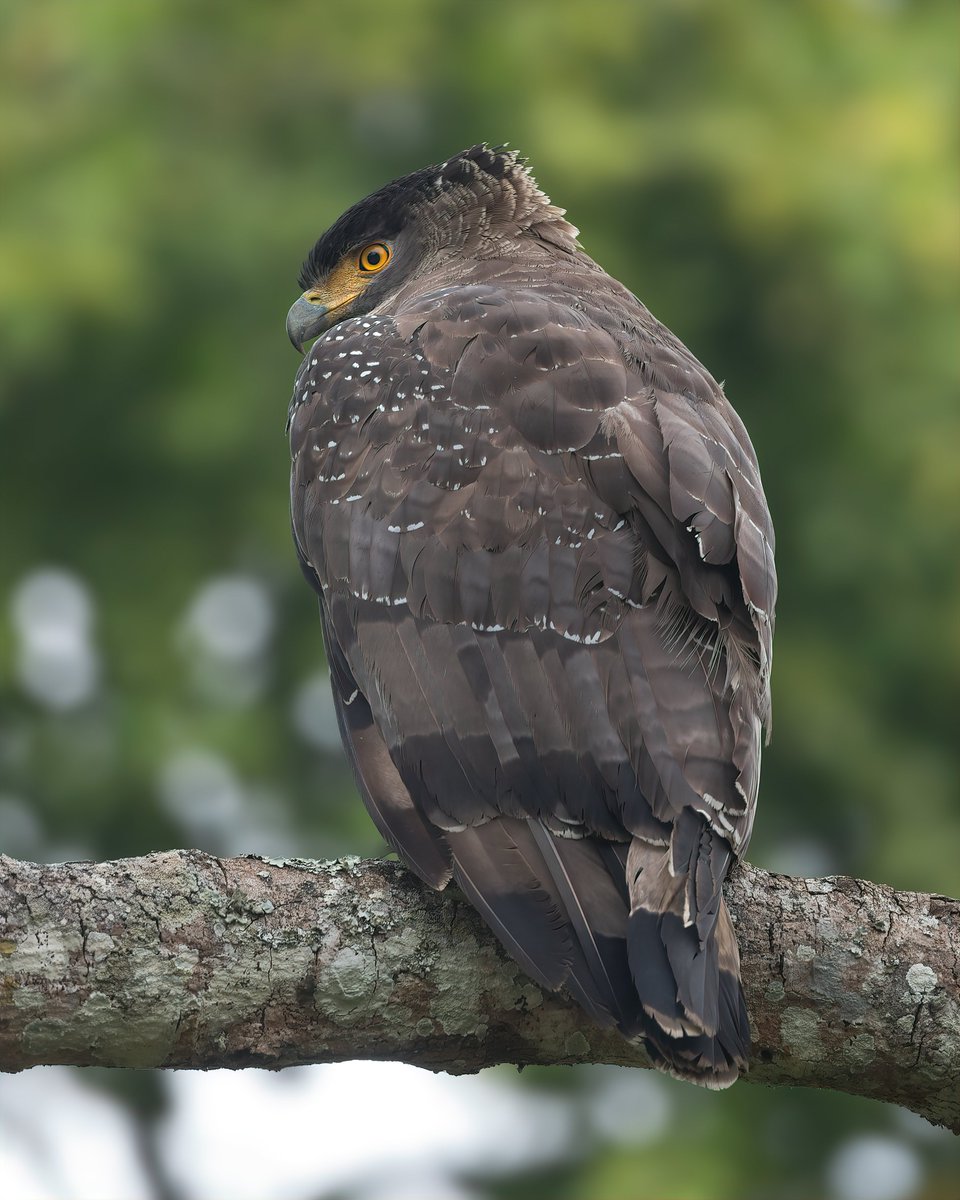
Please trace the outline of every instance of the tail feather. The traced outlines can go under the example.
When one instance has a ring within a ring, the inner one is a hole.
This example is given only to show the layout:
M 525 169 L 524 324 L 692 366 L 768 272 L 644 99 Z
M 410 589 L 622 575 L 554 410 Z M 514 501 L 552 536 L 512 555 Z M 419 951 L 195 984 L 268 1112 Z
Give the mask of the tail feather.
M 608 846 L 597 838 L 565 838 L 552 835 L 539 821 L 530 821 L 530 827 L 568 918 L 589 976 L 583 980 L 575 962 L 567 983 L 568 991 L 598 994 L 619 1028 L 627 1036 L 634 1036 L 641 1027 L 640 1007 L 631 977 L 626 950 L 627 920 L 627 896 L 622 885 L 622 869 L 616 856 L 607 853 Z
M 562 986 L 601 1026 L 617 1025 L 628 1037 L 638 1034 L 644 1021 L 627 959 L 628 900 L 621 857 L 600 838 L 562 838 L 550 833 L 539 821 L 501 817 L 479 826 L 445 833 L 452 852 L 457 883 L 482 914 L 508 951 L 541 986 L 554 990 Z
M 452 852 L 456 882 L 487 922 L 511 955 L 540 986 L 553 990 L 563 985 L 569 973 L 574 950 L 572 939 L 562 909 L 544 881 L 547 873 L 526 821 L 512 818 L 499 818 L 478 826 L 447 832 L 446 837 Z
M 657 1064 L 675 1075 L 711 1087 L 726 1087 L 746 1069 L 750 1046 L 749 1024 L 740 979 L 739 955 L 735 934 L 720 888 L 731 858 L 729 847 L 692 810 L 678 818 L 673 843 L 669 849 L 635 840 L 630 847 L 627 872 L 631 901 L 628 935 L 628 950 L 633 979 L 644 1011 L 644 1035 Z

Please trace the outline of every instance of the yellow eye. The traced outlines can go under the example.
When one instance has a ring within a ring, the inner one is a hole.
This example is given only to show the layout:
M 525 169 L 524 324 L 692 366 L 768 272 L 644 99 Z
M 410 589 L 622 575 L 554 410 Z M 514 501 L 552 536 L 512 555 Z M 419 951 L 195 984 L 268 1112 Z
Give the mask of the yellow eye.
M 378 242 L 366 246 L 360 253 L 358 259 L 359 269 L 364 272 L 373 273 L 378 272 L 386 266 L 391 256 L 391 250 L 386 244 Z

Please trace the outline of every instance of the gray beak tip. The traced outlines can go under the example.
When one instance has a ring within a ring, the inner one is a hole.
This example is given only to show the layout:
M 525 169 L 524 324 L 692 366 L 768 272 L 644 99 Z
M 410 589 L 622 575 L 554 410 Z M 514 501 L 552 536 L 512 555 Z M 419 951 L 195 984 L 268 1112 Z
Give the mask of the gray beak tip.
M 311 303 L 302 296 L 291 306 L 286 319 L 286 332 L 291 343 L 298 352 L 303 354 L 305 344 L 325 330 L 328 324 L 327 320 L 328 306 Z

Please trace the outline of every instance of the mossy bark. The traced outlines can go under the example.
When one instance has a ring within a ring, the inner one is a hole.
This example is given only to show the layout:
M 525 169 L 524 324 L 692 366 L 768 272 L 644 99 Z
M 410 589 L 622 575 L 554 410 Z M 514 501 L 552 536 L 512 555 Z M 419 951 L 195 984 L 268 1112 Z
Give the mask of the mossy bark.
M 106 863 L 28 864 L 0 856 L 0 1071 L 51 1063 L 155 1068 L 272 1067 L 360 1058 L 399 1060 L 459 1074 L 498 1063 L 551 1064 L 593 1062 L 649 1066 L 643 1050 L 592 1024 L 566 997 L 543 993 L 510 961 L 459 892 L 433 893 L 393 861 L 279 862 L 255 857 L 220 859 L 190 850 Z M 744 864 L 728 880 L 726 894 L 736 923 L 754 1037 L 751 1081 L 825 1087 L 902 1104 L 935 1122 L 960 1132 L 960 902 L 842 877 L 808 880 L 776 876 Z

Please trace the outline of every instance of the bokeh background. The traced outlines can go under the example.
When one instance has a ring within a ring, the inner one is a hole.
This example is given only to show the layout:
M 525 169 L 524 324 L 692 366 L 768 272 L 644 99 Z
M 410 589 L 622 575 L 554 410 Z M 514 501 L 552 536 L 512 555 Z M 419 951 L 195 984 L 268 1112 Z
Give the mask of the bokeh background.
M 305 251 L 342 209 L 381 183 L 479 140 L 507 141 L 529 154 L 543 188 L 570 211 L 588 251 L 633 288 L 725 382 L 756 443 L 777 528 L 781 594 L 774 680 L 775 738 L 766 760 L 752 860 L 786 872 L 853 872 L 902 887 L 960 894 L 960 667 L 958 325 L 957 7 L 948 0 L 831 0 L 629 3 L 622 0 L 350 3 L 157 0 L 46 0 L 0 6 L 0 844 L 7 853 L 40 860 L 133 855 L 172 846 L 318 856 L 383 850 L 357 798 L 338 746 L 314 603 L 296 567 L 288 533 L 285 414 L 296 361 L 282 328 Z M 350 1064 L 269 1075 L 39 1070 L 0 1080 L 0 1176 L 10 1200 L 242 1200 L 723 1199 L 948 1200 L 960 1190 L 958 1142 L 906 1113 L 834 1094 L 743 1085 L 714 1096 L 641 1071 L 500 1069 L 470 1080 L 434 1077 L 403 1066 Z

